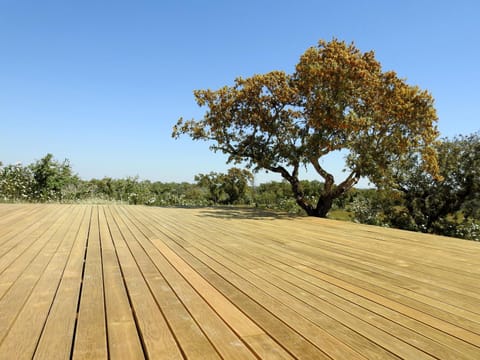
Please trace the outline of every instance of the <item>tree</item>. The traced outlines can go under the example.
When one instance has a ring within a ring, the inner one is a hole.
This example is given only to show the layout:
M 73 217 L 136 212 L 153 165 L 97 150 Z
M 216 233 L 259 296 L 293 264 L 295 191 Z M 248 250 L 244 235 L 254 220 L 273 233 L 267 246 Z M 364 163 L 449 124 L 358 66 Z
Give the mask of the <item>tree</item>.
M 423 170 L 417 154 L 413 154 L 397 168 L 394 177 L 395 182 L 394 189 L 401 193 L 403 207 L 384 210 L 393 225 L 398 226 L 398 221 L 401 220 L 400 227 L 404 227 L 406 219 L 411 229 L 427 232 L 434 232 L 449 235 L 447 228 L 454 228 L 458 222 L 454 217 L 460 214 L 464 220 L 480 218 L 480 133 L 465 136 L 457 136 L 450 140 L 445 139 L 436 145 L 439 162 L 439 170 L 442 180 L 434 181 L 430 175 Z
M 199 187 L 204 189 L 205 195 L 208 199 L 210 201 L 215 204 L 225 202 L 227 198 L 227 196 L 222 189 L 222 185 L 219 174 L 214 172 L 210 172 L 209 174 L 201 174 L 195 175 L 194 179 Z
M 230 204 L 240 203 L 245 197 L 248 187 L 248 183 L 253 180 L 253 176 L 250 171 L 244 169 L 232 168 L 229 169 L 227 174 L 212 172 L 208 174 L 199 174 L 195 176 L 195 180 L 198 186 L 206 188 L 209 194 L 209 198 L 213 203 Z
M 33 175 L 33 198 L 36 200 L 43 201 L 62 200 L 64 196 L 63 192 L 70 184 L 78 182 L 77 176 L 73 174 L 71 166 L 68 160 L 66 158 L 62 163 L 54 159 L 52 154 L 48 154 L 41 159 L 30 165 L 30 169 Z
M 176 138 L 185 133 L 195 140 L 212 141 L 211 149 L 228 154 L 228 162 L 244 162 L 254 170 L 263 169 L 277 173 L 290 183 L 297 204 L 305 210 L 308 215 L 325 217 L 336 199 L 344 194 L 356 184 L 361 177 L 366 177 L 376 184 L 389 183 L 392 179 L 392 166 L 404 155 L 411 152 L 421 152 L 424 167 L 435 177 L 437 169 L 435 152 L 432 146 L 438 135 L 435 125 L 437 118 L 432 96 L 428 92 L 409 85 L 392 71 L 383 72 L 373 52 L 362 53 L 356 47 L 334 39 L 330 42 L 320 41 L 318 45 L 307 50 L 301 57 L 293 74 L 277 71 L 253 76 L 249 78 L 236 78 L 234 86 L 226 86 L 216 90 L 196 90 L 194 94 L 197 104 L 208 108 L 203 119 L 186 121 L 181 117 L 174 127 L 172 136 Z M 324 185 L 314 202 L 307 199 L 299 179 L 299 168 L 310 164 L 323 179 Z M 333 175 L 322 166 L 320 159 L 329 153 L 341 150 L 348 151 L 346 163 L 349 173 L 344 180 L 336 184 Z
M 227 173 L 223 177 L 223 188 L 225 192 L 228 196 L 228 203 L 233 204 L 240 203 L 244 201 L 247 193 L 248 187 L 249 182 L 253 182 L 253 176 L 251 172 L 245 169 L 234 168 L 229 169 Z
M 29 168 L 23 166 L 19 163 L 15 164 L 11 164 L 4 167 L 0 161 L 0 198 L 4 200 L 13 201 L 28 201 L 32 190 L 33 176 Z

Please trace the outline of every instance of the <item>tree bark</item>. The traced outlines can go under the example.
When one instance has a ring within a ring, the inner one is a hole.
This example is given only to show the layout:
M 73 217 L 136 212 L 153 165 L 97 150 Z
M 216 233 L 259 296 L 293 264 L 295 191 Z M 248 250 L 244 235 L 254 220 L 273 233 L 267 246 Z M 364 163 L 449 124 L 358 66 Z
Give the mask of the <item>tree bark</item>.
M 307 214 L 309 216 L 324 218 L 326 218 L 333 205 L 333 201 L 350 189 L 358 182 L 359 178 L 358 174 L 356 172 L 352 172 L 347 179 L 337 186 L 334 185 L 334 177 L 321 168 L 318 162 L 312 161 L 316 169 L 322 176 L 325 179 L 324 190 L 319 196 L 317 203 L 315 207 L 306 200 L 298 176 L 298 164 L 295 165 L 292 174 L 291 174 L 284 168 L 280 166 L 267 168 L 267 169 L 278 173 L 286 180 L 290 183 L 296 202 Z
M 327 194 L 321 194 L 317 203 L 317 205 L 315 209 L 315 215 L 312 215 L 317 217 L 326 218 L 328 214 L 332 207 L 335 196 L 332 194 Z

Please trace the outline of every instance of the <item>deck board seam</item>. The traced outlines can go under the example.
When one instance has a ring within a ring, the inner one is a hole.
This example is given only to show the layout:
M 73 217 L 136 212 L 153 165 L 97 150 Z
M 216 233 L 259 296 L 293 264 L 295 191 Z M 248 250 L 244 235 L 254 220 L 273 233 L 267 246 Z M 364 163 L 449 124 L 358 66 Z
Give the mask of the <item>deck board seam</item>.
M 280 321 L 297 333 L 301 336 L 303 337 L 303 335 L 286 323 L 281 319 L 280 319 L 275 315 L 268 309 L 264 308 L 266 311 L 274 315 Z M 245 293 L 234 284 L 232 284 L 229 282 L 231 285 L 238 289 L 248 297 L 254 302 L 263 307 L 262 304 L 258 303 L 259 302 L 246 293 Z M 170 235 L 164 232 L 164 230 L 158 228 L 156 228 L 172 241 L 176 242 L 175 241 Z M 215 270 L 210 268 L 207 264 L 206 266 L 208 267 L 215 273 L 226 281 L 228 282 L 228 280 L 222 275 Z M 312 343 L 313 346 L 317 347 L 320 351 L 324 352 L 316 346 L 316 345 Z M 197 258 L 198 260 L 199 261 L 205 264 L 202 260 Z M 244 312 L 245 315 L 251 318 L 248 314 Z M 311 343 L 312 342 L 308 339 L 304 339 L 307 341 Z M 257 324 L 257 325 L 261 327 L 261 324 Z M 284 350 L 288 352 L 288 348 Z M 177 245 L 182 248 L 184 248 L 180 245 Z M 257 285 L 253 284 L 251 285 L 257 287 L 255 286 Z M 325 353 L 326 357 L 327 356 L 329 355 Z M 211 260 L 215 261 L 217 260 L 213 259 Z M 283 347 L 280 343 L 278 344 Z M 241 308 L 239 309 L 243 312 Z M 205 256 L 209 256 L 208 254 Z M 275 339 L 272 340 L 276 341 Z
M 42 327 L 40 334 L 38 338 L 34 349 L 33 354 L 35 354 L 37 350 L 44 332 L 46 324 L 59 290 L 61 285 L 64 274 L 72 255 L 75 244 L 73 240 L 70 248 L 68 257 L 67 257 L 64 265 L 62 270 L 60 279 L 57 285 L 50 305 L 48 311 L 46 315 L 45 321 Z M 81 212 L 81 217 L 78 228 L 74 237 L 76 239 L 81 230 L 81 226 L 84 218 L 86 215 L 86 210 L 85 208 L 82 214 Z
M 105 206 L 103 209 L 106 219 L 106 221 L 109 233 L 112 239 L 113 247 L 121 276 L 123 285 L 124 286 L 127 298 L 134 321 L 137 333 L 138 334 L 142 350 L 145 359 L 148 359 L 148 354 L 144 340 L 142 336 L 140 336 L 141 332 L 139 324 L 139 320 L 134 308 L 132 301 L 131 296 L 129 292 L 125 277 L 124 270 L 121 265 L 120 259 L 118 254 L 118 250 L 113 241 L 113 236 L 111 228 L 111 224 L 108 222 L 108 218 L 106 213 Z
M 157 301 L 147 281 L 143 272 L 142 272 L 136 257 L 133 253 L 131 247 L 126 239 L 126 235 L 122 232 L 118 221 L 121 221 L 124 225 L 130 232 L 134 236 L 125 220 L 120 217 L 118 212 L 118 208 L 115 206 L 115 213 L 117 214 L 117 218 L 112 211 L 111 213 L 112 217 L 116 224 L 123 238 L 125 245 L 134 261 L 136 266 L 140 273 L 145 284 L 149 290 L 150 294 L 155 302 L 155 303 L 163 318 L 181 354 L 184 359 L 186 358 L 183 350 L 175 334 L 172 329 L 169 321 L 165 315 L 164 310 L 159 306 Z M 149 357 L 147 347 L 145 347 L 146 353 L 145 353 L 147 360 Z M 141 330 L 139 333 L 143 340 L 144 333 Z M 121 267 L 121 261 L 120 264 Z
M 79 289 L 75 320 L 73 330 L 71 345 L 70 354 L 69 358 L 73 360 L 74 349 L 76 341 L 78 321 L 80 309 L 80 305 L 82 297 L 84 280 L 86 264 L 87 253 L 89 240 L 89 236 L 91 228 L 93 210 L 91 206 L 90 211 L 89 220 L 87 233 L 84 251 L 83 256 L 83 262 Z

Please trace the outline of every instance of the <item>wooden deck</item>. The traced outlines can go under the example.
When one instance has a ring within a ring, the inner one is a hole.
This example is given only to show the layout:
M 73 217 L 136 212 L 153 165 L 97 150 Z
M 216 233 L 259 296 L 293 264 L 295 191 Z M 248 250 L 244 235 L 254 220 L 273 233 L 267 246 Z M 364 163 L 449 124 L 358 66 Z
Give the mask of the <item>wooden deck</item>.
M 170 209 L 128 206 L 44 205 L 0 205 L 0 359 L 198 359 L 391 359 L 480 359 L 480 244 L 471 242 L 327 220 L 274 216 L 246 210 Z

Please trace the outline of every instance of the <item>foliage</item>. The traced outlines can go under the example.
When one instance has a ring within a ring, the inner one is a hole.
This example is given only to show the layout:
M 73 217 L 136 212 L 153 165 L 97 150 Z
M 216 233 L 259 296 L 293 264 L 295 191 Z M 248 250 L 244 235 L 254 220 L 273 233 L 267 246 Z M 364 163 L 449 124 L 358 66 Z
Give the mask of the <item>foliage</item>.
M 285 211 L 292 213 L 297 213 L 300 208 L 296 204 L 292 196 L 292 191 L 290 186 L 286 181 L 280 182 L 271 181 L 271 182 L 260 184 L 252 189 L 253 193 L 253 201 L 256 207 Z
M 82 180 L 73 173 L 68 159 L 62 162 L 56 161 L 50 153 L 46 156 L 30 165 L 13 164 L 5 166 L 0 162 L 0 201 L 11 202 L 82 202 L 87 201 L 97 203 L 114 202 L 160 206 L 201 206 L 221 204 L 244 204 L 252 202 L 249 182 L 253 180 L 253 176 L 249 171 L 235 168 L 230 169 L 227 174 L 215 174 L 215 182 L 221 189 L 222 197 L 214 200 L 201 184 L 152 182 L 147 180 L 140 180 L 138 176 L 115 179 L 108 177 L 101 179 Z
M 183 182 L 184 183 L 164 183 L 156 182 L 152 184 L 152 192 L 155 197 L 155 202 L 148 205 L 163 206 L 206 206 L 209 202 L 205 197 L 203 192 L 197 185 Z
M 434 181 L 430 175 L 424 171 L 419 163 L 418 156 L 414 154 L 408 158 L 408 161 L 403 162 L 403 166 L 396 169 L 395 178 L 395 188 L 401 195 L 403 199 L 403 205 L 416 230 L 439 233 L 449 233 L 448 227 L 460 223 L 456 220 L 450 220 L 461 212 L 464 219 L 478 219 L 480 215 L 480 138 L 479 133 L 467 136 L 459 136 L 450 140 L 445 139 L 437 144 L 436 150 L 439 156 L 439 167 L 442 180 Z M 391 214 L 390 218 L 395 220 L 395 214 Z
M 71 192 L 66 192 L 68 186 L 74 184 L 78 179 L 73 173 L 69 162 L 66 158 L 62 163 L 54 159 L 52 154 L 47 154 L 46 156 L 32 164 L 29 167 L 33 176 L 32 193 L 32 199 L 42 202 L 49 201 L 59 201 L 63 200 L 66 194 Z
M 455 231 L 451 236 L 457 237 L 470 240 L 479 241 L 480 241 L 480 224 L 477 222 L 473 220 L 468 220 L 463 222 L 456 226 L 455 227 Z
M 438 135 L 434 124 L 437 119 L 432 97 L 428 92 L 407 84 L 392 71 L 383 72 L 373 52 L 362 53 L 356 47 L 337 40 L 329 42 L 320 41 L 317 47 L 310 48 L 302 55 L 294 73 L 290 75 L 279 70 L 246 78 L 237 78 L 233 86 L 226 86 L 216 90 L 198 90 L 194 92 L 198 105 L 208 107 L 203 119 L 186 121 L 181 118 L 175 126 L 172 134 L 175 138 L 185 133 L 195 140 L 213 141 L 212 149 L 229 155 L 228 161 L 236 163 L 244 162 L 254 169 L 262 168 L 279 174 L 290 184 L 296 203 L 310 215 L 325 217 L 336 199 L 342 196 L 357 183 L 363 175 L 379 186 L 391 182 L 395 163 L 406 154 L 417 152 L 421 154 L 422 166 L 435 176 L 437 169 L 435 153 L 431 145 Z M 328 153 L 341 150 L 348 150 L 347 164 L 350 174 L 336 186 L 334 176 L 322 167 L 320 159 Z M 298 176 L 299 167 L 311 165 L 324 181 L 324 185 L 312 200 L 308 198 Z
M 356 199 L 350 204 L 348 208 L 353 214 L 354 222 L 365 224 L 381 226 L 385 226 L 383 219 L 380 214 L 378 204 L 367 198 L 361 199 Z
M 8 165 L 4 167 L 0 164 L 0 193 L 3 201 L 10 201 L 14 202 L 21 201 L 25 201 L 29 199 L 31 195 L 33 180 L 33 175 L 30 169 L 22 166 L 20 163 Z
M 225 173 L 200 174 L 196 176 L 197 183 L 166 183 L 141 180 L 137 177 L 114 179 L 108 177 L 101 179 L 81 180 L 72 171 L 68 161 L 59 162 L 49 155 L 30 165 L 13 164 L 4 166 L 0 161 L 0 201 L 15 202 L 29 202 L 46 201 L 94 203 L 117 202 L 155 206 L 199 206 L 247 204 L 257 207 L 294 213 L 302 211 L 295 202 L 291 186 L 287 181 L 263 183 L 256 186 L 248 186 L 253 177 L 249 171 L 234 168 Z M 475 134 L 442 141 L 436 145 L 440 156 L 440 170 L 443 180 L 436 183 L 422 168 L 416 154 L 409 157 L 411 167 L 397 168 L 395 175 L 398 182 L 394 188 L 372 189 L 352 189 L 335 200 L 330 217 L 337 218 L 375 225 L 394 227 L 417 231 L 422 231 L 480 241 L 479 174 L 479 135 Z M 312 201 L 325 185 L 317 181 L 300 181 L 306 199 Z M 424 219 L 433 214 L 440 214 L 429 227 Z M 35 179 L 34 173 L 48 174 L 47 180 L 40 182 Z M 47 188 L 39 190 L 39 183 L 44 183 Z M 49 195 L 44 198 L 38 198 L 39 193 Z
M 480 232 L 480 134 L 474 134 L 465 136 L 458 136 L 451 139 L 444 139 L 436 143 L 436 150 L 439 156 L 439 172 L 441 179 L 437 181 L 423 169 L 418 154 L 411 154 L 396 166 L 393 178 L 395 183 L 390 187 L 368 193 L 364 192 L 349 207 L 354 214 L 355 220 L 359 222 L 388 226 L 415 231 L 419 231 L 474 240 L 479 240 Z
M 237 204 L 246 202 L 246 196 L 249 182 L 253 181 L 253 176 L 250 171 L 244 169 L 234 168 L 229 169 L 227 174 L 211 172 L 208 174 L 199 174 L 194 177 L 199 187 L 206 189 L 208 198 L 213 204 Z
M 47 154 L 46 156 L 32 164 L 27 166 L 22 166 L 21 163 L 8 165 L 2 168 L 0 176 L 0 193 L 3 201 L 37 201 L 41 202 L 54 201 L 73 200 L 75 196 L 76 185 L 79 180 L 77 176 L 73 174 L 68 160 L 61 162 L 55 160 L 51 154 Z
M 272 181 L 267 183 L 263 183 L 253 188 L 253 199 L 256 206 L 277 210 L 300 214 L 304 211 L 298 206 L 294 199 L 292 189 L 289 183 L 285 181 L 280 182 Z M 317 195 L 323 189 L 323 184 L 316 180 L 312 181 L 302 180 L 300 184 L 304 192 L 305 198 L 313 202 Z

